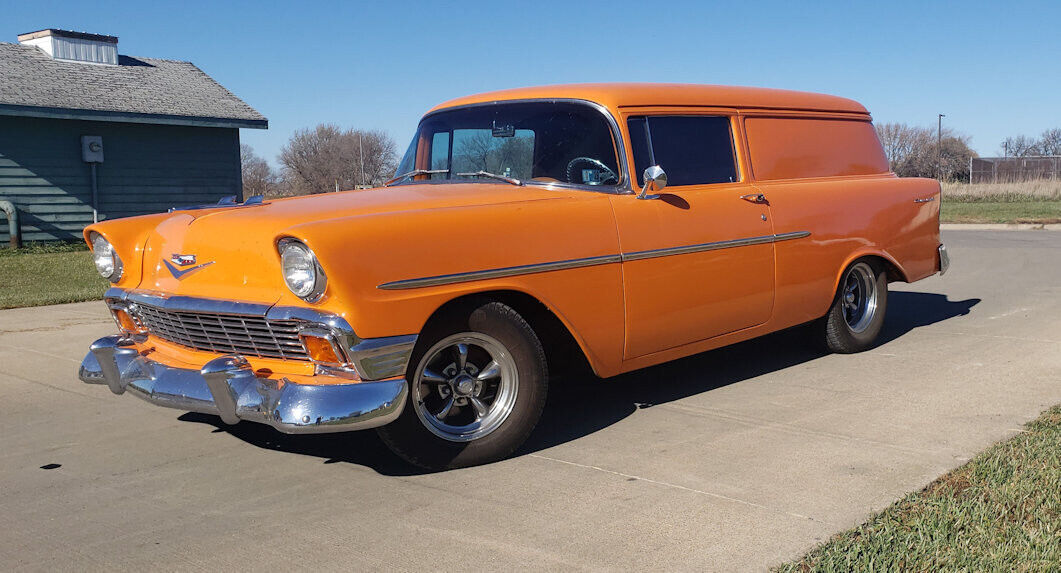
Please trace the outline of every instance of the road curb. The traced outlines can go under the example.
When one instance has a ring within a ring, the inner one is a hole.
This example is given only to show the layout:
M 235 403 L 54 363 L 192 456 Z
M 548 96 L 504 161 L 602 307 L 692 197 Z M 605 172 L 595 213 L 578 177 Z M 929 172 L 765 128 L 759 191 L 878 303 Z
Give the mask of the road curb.
M 1061 224 L 1033 224 L 1029 223 L 1013 224 L 992 224 L 970 223 L 944 223 L 940 225 L 940 230 L 997 230 L 1020 231 L 1061 231 Z

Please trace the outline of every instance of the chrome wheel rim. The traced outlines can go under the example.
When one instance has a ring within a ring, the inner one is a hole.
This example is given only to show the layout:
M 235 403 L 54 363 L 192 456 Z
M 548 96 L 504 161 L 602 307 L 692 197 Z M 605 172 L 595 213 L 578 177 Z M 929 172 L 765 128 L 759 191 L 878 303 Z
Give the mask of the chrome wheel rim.
M 469 332 L 457 334 L 444 338 L 428 350 L 418 365 L 413 382 L 413 397 L 416 414 L 425 427 L 434 434 L 449 441 L 464 442 L 479 439 L 491 433 L 503 424 L 513 410 L 518 390 L 518 375 L 514 360 L 505 346 L 486 334 Z
M 872 322 L 876 314 L 878 297 L 876 275 L 870 266 L 865 263 L 857 263 L 848 272 L 845 277 L 840 295 L 845 321 L 853 333 L 860 333 L 866 330 Z

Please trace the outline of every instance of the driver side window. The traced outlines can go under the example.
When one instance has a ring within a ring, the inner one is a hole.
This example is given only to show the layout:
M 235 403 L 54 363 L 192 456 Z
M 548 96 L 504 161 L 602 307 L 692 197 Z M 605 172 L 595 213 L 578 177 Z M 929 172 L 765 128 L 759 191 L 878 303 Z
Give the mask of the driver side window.
M 643 185 L 643 171 L 651 165 L 660 165 L 668 175 L 668 186 L 694 185 L 733 182 L 738 181 L 730 118 L 723 116 L 636 116 L 629 118 L 627 123 L 630 135 L 638 184 Z

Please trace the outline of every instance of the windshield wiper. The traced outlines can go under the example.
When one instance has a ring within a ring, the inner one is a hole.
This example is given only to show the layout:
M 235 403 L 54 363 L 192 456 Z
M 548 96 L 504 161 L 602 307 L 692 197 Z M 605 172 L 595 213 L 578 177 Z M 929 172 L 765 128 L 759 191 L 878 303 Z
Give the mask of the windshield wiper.
M 409 177 L 441 173 L 448 173 L 449 169 L 434 169 L 430 170 L 426 169 L 417 169 L 398 175 L 382 184 L 385 187 L 393 183 Z
M 496 174 L 481 170 L 480 171 L 474 172 L 457 173 L 456 175 L 469 177 L 473 176 L 490 178 L 506 182 L 518 186 L 522 186 L 523 184 L 521 180 L 503 175 Z

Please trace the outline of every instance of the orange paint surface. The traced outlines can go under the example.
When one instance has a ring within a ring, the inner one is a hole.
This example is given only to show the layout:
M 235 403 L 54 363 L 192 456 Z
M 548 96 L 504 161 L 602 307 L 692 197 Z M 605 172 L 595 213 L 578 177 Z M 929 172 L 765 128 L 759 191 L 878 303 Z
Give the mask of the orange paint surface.
M 865 175 L 888 173 L 889 165 L 870 121 L 858 121 L 804 118 L 752 117 L 744 120 L 749 145 L 752 168 L 757 181 L 818 177 Z
M 417 334 L 440 306 L 465 294 L 513 290 L 538 299 L 566 325 L 599 375 L 608 376 L 692 354 L 815 319 L 827 311 L 843 269 L 856 258 L 873 254 L 891 262 L 907 282 L 937 273 L 939 186 L 930 179 L 899 179 L 888 172 L 864 107 L 844 98 L 778 90 L 709 86 L 601 84 L 520 89 L 457 99 L 440 107 L 516 99 L 581 99 L 599 104 L 619 125 L 628 165 L 634 165 L 624 118 L 637 114 L 725 115 L 731 118 L 740 182 L 668 187 L 659 200 L 638 200 L 632 191 L 618 195 L 559 186 L 516 186 L 490 181 L 416 184 L 266 201 L 264 205 L 187 211 L 108 221 L 91 226 L 113 243 L 126 268 L 118 287 L 179 295 L 312 308 L 344 316 L 361 338 Z M 404 290 L 381 290 L 378 285 L 402 280 L 593 257 L 610 256 L 792 232 L 810 232 L 810 236 L 792 240 Z M 308 304 L 289 291 L 282 278 L 276 240 L 297 237 L 314 251 L 329 280 L 322 300 Z M 142 348 L 177 363 L 201 366 L 211 355 L 150 338 Z M 312 367 L 305 363 L 253 359 L 252 365 L 301 382 L 312 378 Z M 799 127 L 821 122 L 843 125 L 799 140 L 817 151 L 802 162 L 788 156 Z M 176 279 L 164 264 L 173 254 L 192 254 L 209 265 Z M 809 165 L 844 176 L 805 178 Z M 871 160 L 858 164 L 839 156 L 844 149 Z M 762 192 L 767 203 L 743 201 L 740 196 Z M 934 202 L 914 204 L 914 200 L 934 196 Z

